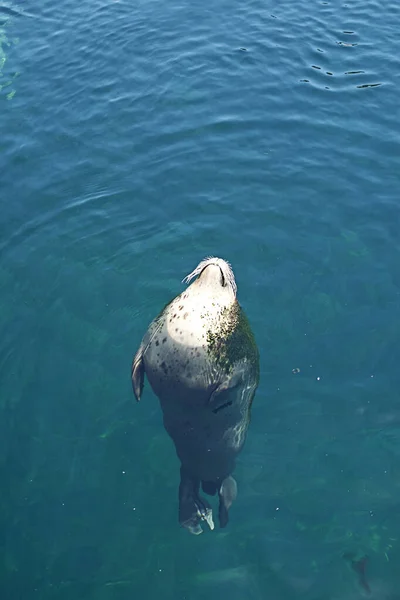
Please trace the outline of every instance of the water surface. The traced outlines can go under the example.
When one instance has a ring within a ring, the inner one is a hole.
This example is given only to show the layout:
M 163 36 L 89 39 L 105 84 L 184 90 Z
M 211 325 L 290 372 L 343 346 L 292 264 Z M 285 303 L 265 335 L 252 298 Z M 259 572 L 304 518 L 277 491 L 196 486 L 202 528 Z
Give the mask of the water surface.
M 260 2 L 189 2 L 72 0 L 36 3 L 24 1 L 0 4 L 0 289 L 0 479 L 0 592 L 5 599 L 122 600 L 135 597 L 189 600 L 215 599 L 352 600 L 368 595 L 353 565 L 367 555 L 366 576 L 372 599 L 398 600 L 400 547 L 399 268 L 400 254 L 398 200 L 400 170 L 398 33 L 400 28 L 400 8 L 395 2 Z M 142 403 L 135 405 L 130 382 L 130 361 L 150 320 L 183 288 L 182 278 L 210 253 L 232 262 L 242 303 L 254 329 L 261 356 L 261 383 L 253 406 L 251 430 L 236 472 L 240 492 L 228 528 L 192 537 L 177 524 L 178 460 L 163 427 L 158 403 L 147 384 Z

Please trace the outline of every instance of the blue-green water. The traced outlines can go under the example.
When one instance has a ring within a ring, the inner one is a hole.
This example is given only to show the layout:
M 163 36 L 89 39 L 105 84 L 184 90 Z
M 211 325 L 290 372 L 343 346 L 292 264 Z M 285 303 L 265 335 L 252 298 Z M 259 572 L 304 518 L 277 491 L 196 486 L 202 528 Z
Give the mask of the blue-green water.
M 63 600 L 188 599 L 356 600 L 369 594 L 350 563 L 367 555 L 366 576 L 372 599 L 400 599 L 400 351 L 400 218 L 399 48 L 400 10 L 398 3 L 281 1 L 217 2 L 76 0 L 0 4 L 0 198 L 0 596 L 2 600 Z M 261 380 L 254 404 L 248 440 L 235 472 L 240 491 L 227 529 L 191 536 L 177 524 L 178 459 L 163 426 L 159 404 L 147 384 L 141 404 L 134 403 L 130 379 L 131 359 L 149 322 L 182 287 L 181 279 L 209 253 L 229 259 L 237 276 L 238 296 L 254 329 L 261 356 Z

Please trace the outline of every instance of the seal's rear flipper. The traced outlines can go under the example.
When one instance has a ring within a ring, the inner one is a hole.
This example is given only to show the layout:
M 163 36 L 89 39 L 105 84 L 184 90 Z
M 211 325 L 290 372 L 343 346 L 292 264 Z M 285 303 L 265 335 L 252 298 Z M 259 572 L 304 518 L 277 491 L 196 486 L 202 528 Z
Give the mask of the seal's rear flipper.
M 137 401 L 139 401 L 143 390 L 144 380 L 144 373 L 145 371 L 143 361 L 142 347 L 140 347 L 133 360 L 131 374 L 133 391 Z
M 229 516 L 228 511 L 233 502 L 237 496 L 237 485 L 235 480 L 231 475 L 223 481 L 221 486 L 218 492 L 219 498 L 219 517 L 220 527 L 225 528 L 229 520 Z
M 211 530 L 215 529 L 212 517 L 212 509 L 208 502 L 199 495 L 200 482 L 188 475 L 182 466 L 180 471 L 181 479 L 179 489 L 179 523 L 191 533 L 197 535 L 203 531 L 200 525 L 202 520 L 207 522 Z

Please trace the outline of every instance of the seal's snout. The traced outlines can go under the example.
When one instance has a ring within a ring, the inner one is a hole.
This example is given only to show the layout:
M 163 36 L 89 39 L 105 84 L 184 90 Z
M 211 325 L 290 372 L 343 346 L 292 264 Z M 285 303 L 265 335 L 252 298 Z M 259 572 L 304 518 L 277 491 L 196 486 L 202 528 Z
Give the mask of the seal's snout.
M 192 273 L 186 276 L 183 281 L 188 283 L 197 276 L 200 285 L 206 284 L 207 285 L 216 287 L 216 286 L 225 288 L 235 299 L 237 287 L 232 269 L 229 263 L 221 258 L 213 257 L 208 257 L 199 263 Z
M 220 286 L 225 287 L 226 284 L 225 279 L 222 269 L 218 265 L 212 264 L 208 264 L 210 265 L 205 266 L 201 272 L 199 276 L 199 280 L 205 283 L 211 284 L 215 285 L 216 284 L 222 285 Z

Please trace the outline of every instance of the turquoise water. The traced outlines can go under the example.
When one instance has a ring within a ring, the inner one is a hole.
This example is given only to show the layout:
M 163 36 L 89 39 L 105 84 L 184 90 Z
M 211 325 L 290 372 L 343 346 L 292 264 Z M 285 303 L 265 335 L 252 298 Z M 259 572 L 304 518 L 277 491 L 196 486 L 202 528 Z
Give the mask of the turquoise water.
M 400 185 L 399 80 L 398 44 L 400 9 L 396 2 L 260 2 L 189 2 L 72 0 L 36 3 L 24 1 L 0 4 L 0 329 L 0 597 L 5 600 L 122 600 L 136 598 L 191 599 L 352 600 L 367 597 L 382 600 L 400 599 L 400 362 L 400 248 L 398 197 Z M 130 379 L 131 361 L 148 323 L 169 300 L 184 289 L 181 280 L 209 253 L 231 261 L 238 284 L 238 295 L 255 333 L 261 357 L 261 382 L 254 402 L 248 439 L 236 470 L 239 492 L 227 529 L 190 537 L 177 523 L 178 459 L 163 426 L 159 404 L 147 384 L 141 404 L 134 401 Z M 367 556 L 364 577 L 356 572 Z

